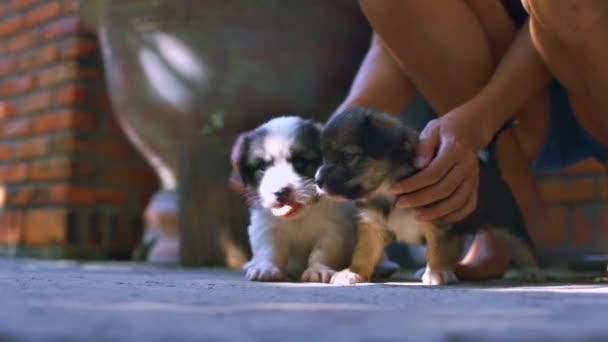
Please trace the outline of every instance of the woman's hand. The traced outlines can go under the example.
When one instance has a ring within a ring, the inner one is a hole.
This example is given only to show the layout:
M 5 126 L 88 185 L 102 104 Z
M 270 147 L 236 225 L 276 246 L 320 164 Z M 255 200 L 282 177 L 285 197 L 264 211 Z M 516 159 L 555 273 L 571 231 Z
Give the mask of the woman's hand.
M 422 170 L 418 173 L 396 183 L 390 190 L 399 197 L 396 204 L 397 208 L 420 208 L 417 219 L 427 221 L 438 219 L 448 222 L 453 222 L 461 220 L 475 210 L 477 203 L 477 193 L 479 178 L 478 150 L 484 146 L 486 142 L 482 135 L 483 130 L 467 116 L 460 115 L 456 110 L 437 119 L 430 121 L 421 133 L 414 166 Z

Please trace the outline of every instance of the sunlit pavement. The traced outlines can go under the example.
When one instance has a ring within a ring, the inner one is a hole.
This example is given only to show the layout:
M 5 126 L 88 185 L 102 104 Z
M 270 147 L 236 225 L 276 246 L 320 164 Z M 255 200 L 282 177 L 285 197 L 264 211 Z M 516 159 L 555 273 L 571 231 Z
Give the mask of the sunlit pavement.
M 86 263 L 33 261 L 0 259 L 0 340 L 150 340 L 251 341 L 408 341 L 431 340 L 435 341 L 546 340 L 557 341 L 608 340 L 608 286 L 591 282 L 551 283 L 537 286 L 505 281 L 430 288 L 396 278 L 384 283 L 368 284 L 352 287 L 336 287 L 327 285 L 287 283 L 264 284 L 244 281 L 241 273 L 219 270 L 173 269 L 131 264 Z

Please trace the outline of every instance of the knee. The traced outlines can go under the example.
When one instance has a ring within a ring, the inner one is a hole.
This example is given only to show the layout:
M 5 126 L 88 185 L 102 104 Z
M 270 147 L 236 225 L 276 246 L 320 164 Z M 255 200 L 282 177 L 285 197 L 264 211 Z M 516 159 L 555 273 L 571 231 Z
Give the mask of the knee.
M 591 35 L 595 34 L 602 23 L 602 18 L 604 14 L 608 13 L 608 2 L 585 2 L 577 0 L 568 0 L 557 3 L 552 1 L 544 0 L 527 0 L 523 2 L 528 13 L 544 27 L 545 31 L 551 34 L 558 40 L 566 44 L 577 44 L 584 40 Z

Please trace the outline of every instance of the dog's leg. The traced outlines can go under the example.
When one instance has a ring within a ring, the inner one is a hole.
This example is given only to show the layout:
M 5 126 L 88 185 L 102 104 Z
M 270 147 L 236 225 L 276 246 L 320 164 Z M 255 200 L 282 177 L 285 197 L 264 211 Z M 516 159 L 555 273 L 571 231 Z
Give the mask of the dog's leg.
M 253 281 L 280 281 L 285 279 L 284 271 L 289 257 L 288 245 L 288 241 L 278 230 L 272 229 L 261 229 L 257 231 L 250 226 L 250 239 L 253 255 L 252 259 L 244 265 L 243 269 L 246 271 L 246 279 Z
M 427 224 L 423 229 L 427 243 L 427 267 L 422 279 L 423 285 L 442 285 L 459 282 L 454 272 L 454 267 L 457 263 L 462 253 L 462 239 L 458 237 L 449 235 L 449 231 L 450 227 L 439 226 Z
M 357 242 L 354 250 L 351 264 L 349 268 L 335 273 L 331 280 L 331 284 L 342 285 L 350 285 L 370 280 L 372 274 L 375 266 L 381 259 L 386 245 L 389 241 L 389 232 L 373 222 L 369 222 L 359 219 L 357 226 Z
M 308 267 L 303 273 L 301 277 L 301 281 L 306 282 L 316 282 L 329 283 L 336 270 L 344 266 L 347 262 L 349 255 L 352 251 L 352 241 L 345 240 L 344 236 L 341 236 L 337 233 L 327 233 L 316 243 L 311 252 L 308 261 Z

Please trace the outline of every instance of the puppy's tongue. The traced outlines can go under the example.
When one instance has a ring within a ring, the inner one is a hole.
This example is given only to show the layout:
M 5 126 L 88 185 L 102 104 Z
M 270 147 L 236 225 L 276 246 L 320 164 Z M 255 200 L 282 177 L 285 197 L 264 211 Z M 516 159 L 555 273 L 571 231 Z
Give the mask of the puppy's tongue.
M 275 216 L 280 217 L 284 217 L 289 215 L 294 212 L 297 208 L 297 204 L 286 204 L 280 203 L 282 204 L 277 204 L 271 207 L 271 213 Z

